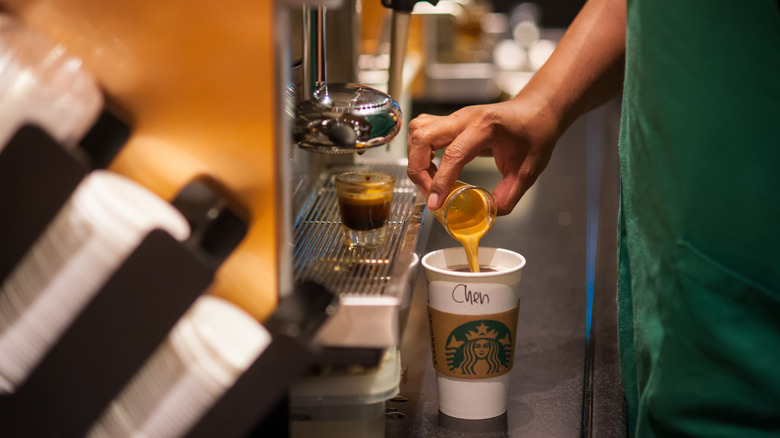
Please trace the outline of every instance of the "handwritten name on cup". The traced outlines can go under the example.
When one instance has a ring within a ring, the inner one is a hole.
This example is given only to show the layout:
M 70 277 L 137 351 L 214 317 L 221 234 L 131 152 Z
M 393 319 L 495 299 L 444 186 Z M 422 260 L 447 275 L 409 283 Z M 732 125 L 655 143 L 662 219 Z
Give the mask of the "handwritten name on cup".
M 486 292 L 471 290 L 467 284 L 458 284 L 453 288 L 451 296 L 453 301 L 459 304 L 482 305 L 490 304 L 490 294 Z

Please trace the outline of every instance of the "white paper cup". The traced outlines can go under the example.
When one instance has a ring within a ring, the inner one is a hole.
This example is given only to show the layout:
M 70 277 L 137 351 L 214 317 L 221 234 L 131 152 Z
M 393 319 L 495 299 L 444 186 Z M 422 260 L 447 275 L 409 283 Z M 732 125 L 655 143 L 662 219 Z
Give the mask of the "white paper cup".
M 425 268 L 428 282 L 428 305 L 433 362 L 436 369 L 439 410 L 446 415 L 456 418 L 473 420 L 497 417 L 506 412 L 510 373 L 513 363 L 519 305 L 519 286 L 522 270 L 526 261 L 522 255 L 504 249 L 479 248 L 479 265 L 495 271 L 475 273 L 466 271 L 468 265 L 464 249 L 460 247 L 434 251 L 423 257 L 422 263 Z M 457 271 L 466 268 L 465 272 Z

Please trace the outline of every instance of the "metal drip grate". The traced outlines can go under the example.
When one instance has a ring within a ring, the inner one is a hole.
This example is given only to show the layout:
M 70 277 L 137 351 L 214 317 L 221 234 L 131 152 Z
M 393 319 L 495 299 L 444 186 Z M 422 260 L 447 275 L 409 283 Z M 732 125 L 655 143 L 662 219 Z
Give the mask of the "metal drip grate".
M 333 292 L 342 296 L 349 295 L 374 296 L 385 294 L 393 280 L 394 266 L 402 247 L 406 241 L 410 225 L 414 225 L 414 232 L 420 224 L 412 224 L 409 218 L 419 218 L 420 214 L 412 214 L 420 209 L 421 202 L 419 193 L 406 175 L 406 166 L 397 164 L 364 165 L 329 169 L 320 188 L 309 196 L 294 224 L 295 242 L 293 274 L 296 281 L 311 280 L 323 285 Z M 356 169 L 381 171 L 396 176 L 396 182 L 388 225 L 388 239 L 385 247 L 371 248 L 350 248 L 344 245 L 333 176 L 343 171 Z

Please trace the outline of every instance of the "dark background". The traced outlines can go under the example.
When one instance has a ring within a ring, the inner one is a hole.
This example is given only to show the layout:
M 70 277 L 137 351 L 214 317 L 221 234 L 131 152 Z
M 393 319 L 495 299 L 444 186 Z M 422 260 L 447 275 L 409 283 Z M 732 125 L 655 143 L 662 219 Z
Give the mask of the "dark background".
M 586 0 L 537 0 L 533 2 L 541 9 L 540 25 L 545 28 L 566 28 L 571 22 L 584 4 Z M 517 5 L 523 3 L 516 0 L 493 0 L 494 11 L 508 13 Z

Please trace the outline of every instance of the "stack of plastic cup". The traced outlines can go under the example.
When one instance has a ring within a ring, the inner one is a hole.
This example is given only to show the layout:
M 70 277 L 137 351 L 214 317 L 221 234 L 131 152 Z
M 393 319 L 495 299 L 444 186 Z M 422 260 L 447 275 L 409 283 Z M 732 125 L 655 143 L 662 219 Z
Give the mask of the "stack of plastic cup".
M 57 140 L 67 146 L 75 145 L 95 122 L 103 104 L 103 96 L 95 80 L 84 68 L 80 59 L 67 53 L 64 47 L 53 42 L 9 16 L 0 14 L 0 151 L 23 124 L 32 123 L 39 125 Z
M 125 436 L 148 437 L 175 437 L 184 435 L 211 406 L 222 396 L 265 349 L 271 341 L 271 336 L 255 319 L 238 307 L 222 299 L 208 295 L 201 296 L 187 313 L 180 319 L 167 338 L 138 373 L 111 404 L 88 434 L 90 438 Z
M 100 170 L 93 172 L 83 180 L 50 224 L 25 255 L 0 288 L 0 392 L 11 392 L 22 382 L 81 311 L 151 230 L 158 229 L 164 230 L 179 240 L 185 240 L 190 232 L 186 219 L 169 203 L 139 184 L 115 173 Z

